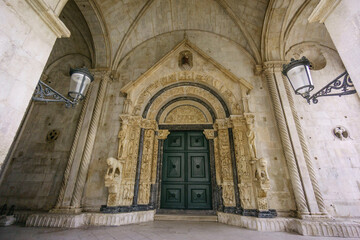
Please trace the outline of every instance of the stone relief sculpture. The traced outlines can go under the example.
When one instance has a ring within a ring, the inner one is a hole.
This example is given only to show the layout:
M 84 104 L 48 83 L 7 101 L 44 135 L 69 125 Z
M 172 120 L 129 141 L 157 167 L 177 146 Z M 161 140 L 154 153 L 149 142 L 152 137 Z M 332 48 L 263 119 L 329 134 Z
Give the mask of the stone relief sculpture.
M 144 134 L 144 138 L 143 151 L 141 167 L 140 182 L 139 193 L 138 204 L 148 204 L 150 200 L 150 189 L 151 183 L 150 185 L 151 177 L 151 165 L 153 156 L 154 138 L 154 130 L 152 129 L 146 129 Z
M 248 142 L 249 147 L 250 155 L 252 158 L 252 159 L 256 159 L 256 151 L 255 140 L 254 123 L 254 115 L 246 115 L 246 121 L 248 128 L 247 134 Z
M 219 120 L 219 118 L 216 122 L 215 127 L 217 129 L 218 135 L 215 139 L 215 145 L 218 150 L 215 150 L 215 163 L 217 162 L 219 163 L 215 165 L 217 171 L 221 172 L 221 177 L 222 195 L 224 206 L 231 207 L 236 205 L 233 179 L 231 159 L 230 148 L 229 136 L 228 129 L 228 124 L 227 120 L 223 119 Z
M 255 135 L 253 129 L 250 135 L 253 138 L 249 142 L 247 138 L 249 134 L 247 127 L 246 120 L 243 116 L 237 115 L 231 116 L 231 121 L 233 129 L 233 134 L 235 149 L 235 154 L 237 170 L 238 178 L 238 184 L 240 199 L 241 206 L 245 209 L 253 209 L 255 201 L 253 194 L 252 195 L 253 183 L 251 168 L 252 168 L 251 163 L 252 158 L 250 154 L 250 143 L 254 143 L 254 137 Z
M 107 162 L 108 164 L 108 169 L 105 178 L 105 186 L 109 188 L 109 192 L 107 206 L 130 206 L 133 200 L 137 158 L 138 152 L 138 145 L 140 133 L 140 117 L 136 117 L 127 115 L 120 115 L 121 124 L 121 128 L 118 135 L 119 140 L 118 153 L 118 158 L 109 158 Z

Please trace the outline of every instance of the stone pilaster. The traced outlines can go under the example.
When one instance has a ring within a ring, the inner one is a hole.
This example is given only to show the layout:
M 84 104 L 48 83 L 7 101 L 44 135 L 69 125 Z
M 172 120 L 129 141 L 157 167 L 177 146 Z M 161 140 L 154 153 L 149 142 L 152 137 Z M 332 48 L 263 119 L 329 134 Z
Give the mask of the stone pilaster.
M 233 170 L 231 162 L 230 143 L 229 138 L 228 123 L 228 119 L 217 119 L 215 124 L 215 128 L 218 133 L 216 144 L 215 144 L 218 149 L 217 152 L 215 149 L 215 162 L 219 169 L 216 169 L 217 171 L 221 169 L 221 181 L 220 185 L 222 186 L 222 194 L 223 202 L 225 207 L 235 207 L 236 205 L 235 194 L 234 189 Z
M 102 81 L 102 76 L 106 73 L 99 71 L 94 70 L 95 80 L 90 86 L 83 105 L 80 115 L 75 134 L 69 157 L 66 168 L 64 174 L 61 186 L 55 207 L 50 212 L 60 213 L 65 212 L 65 213 L 70 212 L 79 211 L 79 209 L 75 210 L 70 208 L 71 202 L 73 195 L 76 182 L 85 146 L 87 143 L 87 137 L 89 133 L 90 121 L 85 121 L 85 119 L 90 119 L 92 118 L 95 105 L 101 81 Z
M 231 120 L 235 149 L 235 155 L 237 171 L 238 179 L 238 186 L 240 198 L 240 203 L 242 208 L 247 209 L 253 209 L 255 201 L 254 197 L 253 188 L 253 180 L 252 159 L 249 150 L 249 146 L 247 138 L 247 131 L 246 120 L 243 116 L 239 116 L 231 115 Z
M 142 157 L 141 164 L 140 178 L 139 189 L 139 195 L 137 203 L 140 205 L 145 205 L 149 204 L 150 198 L 151 181 L 151 177 L 153 158 L 155 143 L 155 131 L 157 127 L 156 121 L 152 120 L 143 120 L 143 128 L 145 129 L 144 136 Z

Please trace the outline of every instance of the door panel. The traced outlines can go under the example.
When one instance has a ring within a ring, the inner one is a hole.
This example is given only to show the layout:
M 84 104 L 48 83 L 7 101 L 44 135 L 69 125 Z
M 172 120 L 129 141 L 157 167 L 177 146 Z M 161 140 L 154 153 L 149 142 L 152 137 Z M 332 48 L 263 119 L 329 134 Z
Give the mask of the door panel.
M 188 191 L 187 189 L 188 195 L 188 208 L 191 209 L 211 209 L 211 200 L 210 185 L 188 185 Z
M 166 143 L 165 147 L 167 151 L 171 151 L 175 150 L 180 151 L 185 151 L 185 133 L 183 132 L 174 132 L 169 135 L 165 142 Z
M 189 132 L 187 135 L 187 140 L 188 146 L 187 146 L 189 151 L 195 150 L 199 150 L 208 151 L 207 145 L 207 141 L 204 136 L 202 132 Z
M 172 132 L 164 142 L 164 148 L 162 172 L 161 195 L 161 208 L 176 209 L 211 209 L 211 187 L 208 142 L 202 132 Z
M 184 182 L 185 178 L 184 169 L 185 166 L 184 161 L 184 153 L 164 153 L 164 163 L 163 161 L 164 166 L 163 167 L 165 171 L 163 171 L 163 181 L 168 182 L 172 182 L 176 181 L 179 182 Z
M 185 202 L 184 185 L 180 184 L 181 185 L 173 185 L 167 184 L 163 186 L 162 190 L 163 190 L 161 202 L 162 202 L 162 206 L 163 208 L 180 209 L 184 209 L 185 207 Z
M 188 158 L 187 156 L 188 162 L 188 181 L 198 181 L 209 182 L 209 178 L 208 171 L 209 173 L 208 164 L 208 154 L 206 153 L 188 153 Z

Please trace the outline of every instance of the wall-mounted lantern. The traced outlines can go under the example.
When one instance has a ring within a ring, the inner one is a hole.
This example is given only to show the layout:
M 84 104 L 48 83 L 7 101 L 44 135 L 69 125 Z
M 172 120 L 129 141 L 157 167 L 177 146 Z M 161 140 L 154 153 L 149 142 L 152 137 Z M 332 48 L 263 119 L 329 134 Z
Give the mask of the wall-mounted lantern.
M 348 73 L 346 71 L 339 76 L 317 92 L 314 95 L 310 96 L 310 92 L 314 89 L 310 71 L 310 61 L 305 57 L 300 58 L 302 59 L 297 60 L 291 59 L 290 63 L 286 65 L 284 63 L 282 73 L 286 76 L 295 92 L 305 98 L 310 105 L 311 100 L 314 104 L 318 103 L 318 97 L 329 96 L 339 96 L 352 94 L 357 92 L 356 91 Z
M 66 107 L 75 106 L 80 100 L 84 99 L 90 84 L 94 79 L 93 75 L 89 71 L 85 66 L 84 68 L 70 69 L 70 85 L 68 93 L 69 99 L 68 99 L 58 92 L 40 80 L 39 81 L 35 91 L 32 98 L 34 101 L 53 102 L 64 102 Z

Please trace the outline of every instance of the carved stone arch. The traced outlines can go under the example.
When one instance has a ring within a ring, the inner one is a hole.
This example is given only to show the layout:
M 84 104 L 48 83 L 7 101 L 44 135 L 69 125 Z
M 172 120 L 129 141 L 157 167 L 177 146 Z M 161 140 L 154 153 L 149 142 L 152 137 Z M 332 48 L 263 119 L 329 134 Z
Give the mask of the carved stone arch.
M 187 82 L 189 83 L 180 83 L 174 84 L 164 88 L 153 96 L 143 109 L 142 117 L 149 119 L 155 119 L 158 113 L 163 106 L 174 99 L 181 97 L 192 97 L 198 99 L 203 102 L 212 109 L 215 114 L 216 118 L 224 118 L 229 117 L 231 113 L 223 99 L 215 92 L 203 85 Z M 135 106 L 133 114 L 136 115 L 138 114 L 138 110 L 140 110 L 140 105 Z

